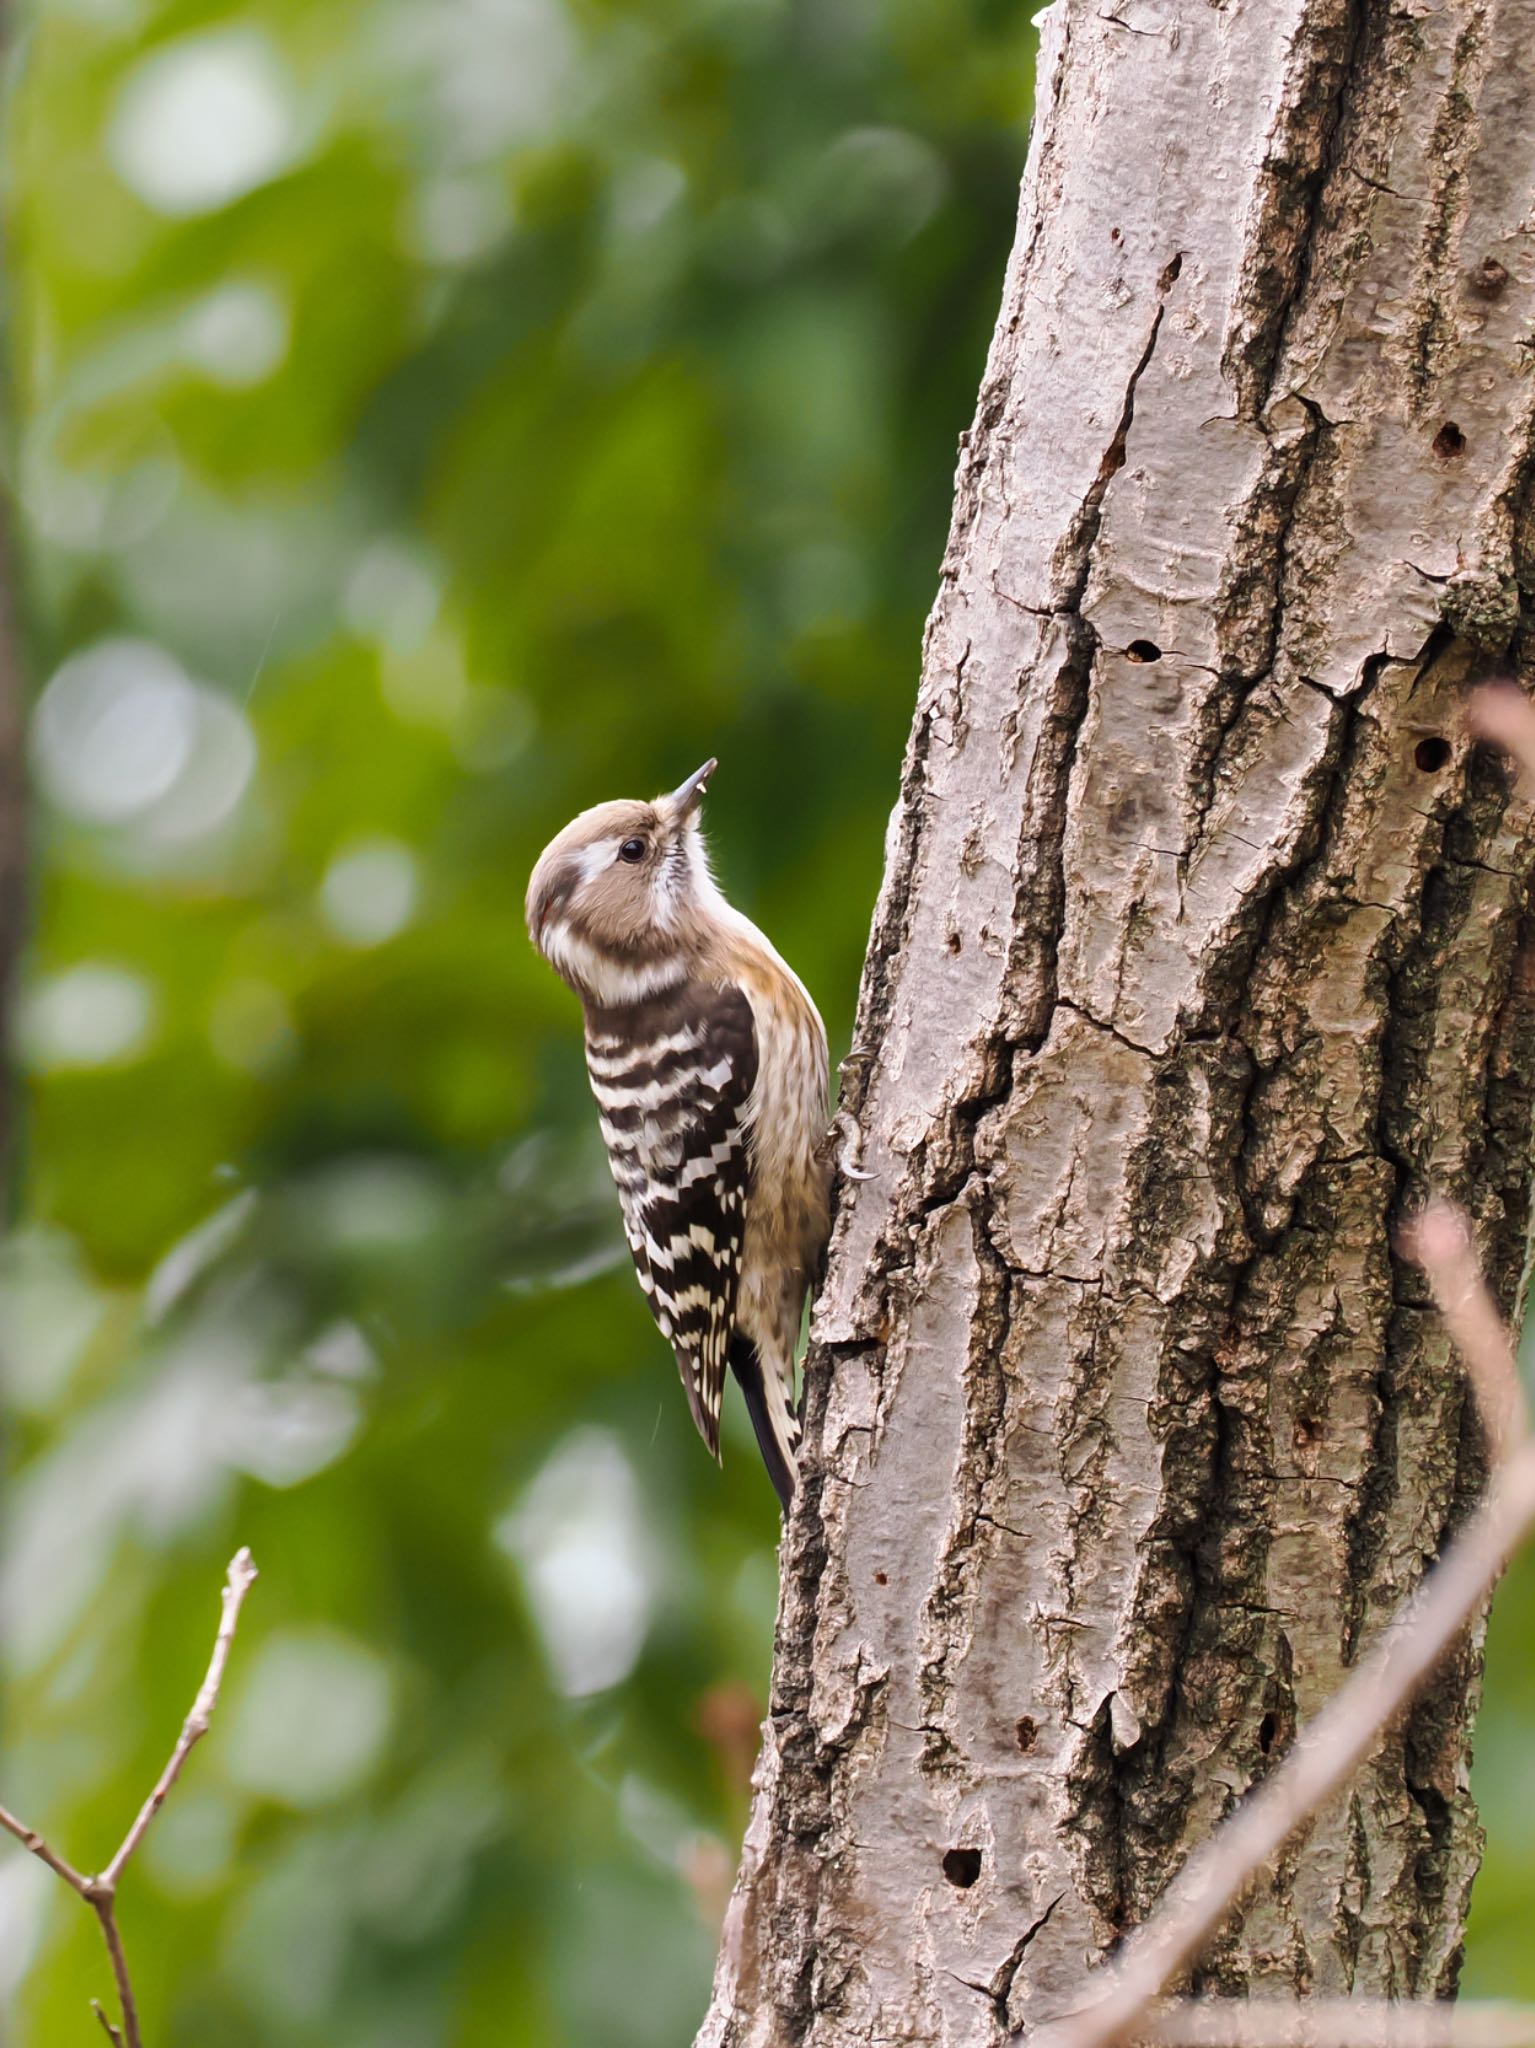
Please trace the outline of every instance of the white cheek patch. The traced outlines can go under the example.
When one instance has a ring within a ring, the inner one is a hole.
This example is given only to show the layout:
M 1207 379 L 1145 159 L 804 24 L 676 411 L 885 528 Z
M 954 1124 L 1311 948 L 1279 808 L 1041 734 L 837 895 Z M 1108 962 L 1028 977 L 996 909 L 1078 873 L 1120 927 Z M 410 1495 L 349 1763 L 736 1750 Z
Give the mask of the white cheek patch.
M 597 842 L 582 850 L 578 857 L 577 863 L 580 885 L 586 885 L 594 880 L 616 860 L 620 842 L 612 837 Z
M 545 934 L 544 949 L 551 965 L 567 979 L 587 988 L 595 989 L 598 978 L 602 975 L 605 962 L 599 951 L 562 921 L 550 927 Z
M 564 978 L 608 1007 L 638 1002 L 676 984 L 685 972 L 681 962 L 670 960 L 635 966 L 612 958 L 573 931 L 565 921 L 548 926 L 542 943 L 546 959 Z
M 566 923 L 562 920 L 545 925 L 541 938 L 541 948 L 546 958 L 556 971 L 569 978 L 575 970 L 575 962 L 572 956 L 572 936 Z
M 665 859 L 657 869 L 651 881 L 652 914 L 655 923 L 661 930 L 671 930 L 675 924 L 680 894 L 678 877 L 673 860 Z M 577 892 L 593 883 L 618 860 L 620 848 L 626 841 L 611 837 L 596 842 L 581 851 L 575 863 Z

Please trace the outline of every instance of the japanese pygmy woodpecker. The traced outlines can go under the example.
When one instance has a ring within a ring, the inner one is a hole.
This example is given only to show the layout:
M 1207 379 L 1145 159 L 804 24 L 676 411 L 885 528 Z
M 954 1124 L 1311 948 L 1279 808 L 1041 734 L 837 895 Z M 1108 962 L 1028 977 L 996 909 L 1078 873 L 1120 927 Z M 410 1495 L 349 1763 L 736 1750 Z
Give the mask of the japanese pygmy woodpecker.
M 715 761 L 654 802 L 614 801 L 584 811 L 549 844 L 533 869 L 525 908 L 536 948 L 582 1000 L 588 1070 L 634 1264 L 660 1332 L 673 1346 L 695 1425 L 717 1459 L 725 1363 L 740 1383 L 770 1477 L 786 1510 L 796 1482 L 795 1353 L 804 1300 L 828 1234 L 828 1172 L 821 1151 L 827 1106 L 828 1062 L 825 1028 L 805 988 L 758 929 L 724 900 L 710 873 L 697 815 Z

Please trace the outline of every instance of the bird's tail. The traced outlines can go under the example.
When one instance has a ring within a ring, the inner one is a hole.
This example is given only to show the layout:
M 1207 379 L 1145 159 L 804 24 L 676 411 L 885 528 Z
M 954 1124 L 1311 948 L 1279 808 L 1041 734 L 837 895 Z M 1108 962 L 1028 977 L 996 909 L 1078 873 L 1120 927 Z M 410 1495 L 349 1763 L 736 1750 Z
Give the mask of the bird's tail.
M 738 1330 L 732 1337 L 728 1354 L 730 1367 L 741 1388 L 764 1462 L 785 1516 L 789 1513 L 797 1480 L 796 1448 L 799 1438 L 799 1425 L 786 1396 L 780 1375 L 770 1367 L 766 1369 L 757 1345 Z

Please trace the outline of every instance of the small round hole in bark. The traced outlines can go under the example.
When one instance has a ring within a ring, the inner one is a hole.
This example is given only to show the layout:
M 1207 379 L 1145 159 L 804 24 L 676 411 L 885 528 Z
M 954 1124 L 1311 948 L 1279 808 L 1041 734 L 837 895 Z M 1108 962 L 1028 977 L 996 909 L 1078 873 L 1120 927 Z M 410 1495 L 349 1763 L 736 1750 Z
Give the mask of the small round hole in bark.
M 1484 296 L 1491 298 L 1500 295 L 1509 282 L 1509 271 L 1496 257 L 1487 256 L 1473 275 L 1473 280 L 1478 291 Z
M 874 1583 L 879 1586 L 883 1587 L 888 1585 L 888 1575 L 882 1571 L 876 1571 L 874 1574 Z
M 1016 1741 L 1019 1752 L 1028 1753 L 1034 1745 L 1038 1731 L 1037 1722 L 1031 1717 L 1026 1715 L 1020 1717 L 1016 1725 Z
M 975 1884 L 979 1877 L 982 1865 L 982 1853 L 978 1848 L 964 1847 L 953 1847 L 946 1851 L 942 1859 L 943 1872 L 948 1881 L 957 1888 L 969 1888 Z
M 1463 454 L 1467 445 L 1465 436 L 1456 422 L 1448 421 L 1441 426 L 1432 443 L 1433 452 L 1442 459 L 1448 460 L 1457 458 Z
M 1137 639 L 1130 644 L 1126 651 L 1128 659 L 1139 664 L 1154 664 L 1162 659 L 1162 651 L 1156 644 L 1146 639 Z
M 1323 1432 L 1321 1424 L 1314 1419 L 1302 1416 L 1295 1422 L 1293 1430 L 1293 1441 L 1296 1448 L 1304 1449 L 1313 1447 L 1320 1441 Z
M 1110 230 L 1110 239 L 1112 243 L 1117 244 L 1122 241 L 1122 230 L 1116 227 Z
M 1277 1715 L 1271 1712 L 1264 1715 L 1258 1729 L 1258 1742 L 1261 1752 L 1265 1755 L 1269 1754 L 1278 1731 Z
M 1443 768 L 1451 758 L 1452 749 L 1449 741 L 1439 735 L 1421 740 L 1416 746 L 1414 757 L 1416 765 L 1424 773 L 1433 773 Z
M 946 937 L 945 944 L 947 952 L 951 955 L 958 955 L 962 950 L 962 937 L 957 931 L 950 931 Z

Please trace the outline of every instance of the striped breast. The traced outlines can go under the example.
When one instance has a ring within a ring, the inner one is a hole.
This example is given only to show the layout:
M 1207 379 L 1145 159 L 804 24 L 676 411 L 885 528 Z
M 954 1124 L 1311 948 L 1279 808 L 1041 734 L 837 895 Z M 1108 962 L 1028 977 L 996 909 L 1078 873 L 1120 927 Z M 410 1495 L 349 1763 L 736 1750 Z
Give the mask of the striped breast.
M 673 1345 L 695 1425 L 716 1457 L 725 1363 L 732 1333 L 751 1178 L 746 1117 L 759 1066 L 752 1009 L 741 988 L 690 981 L 642 1003 L 586 1010 L 587 1065 L 635 1267 L 659 1328 Z

